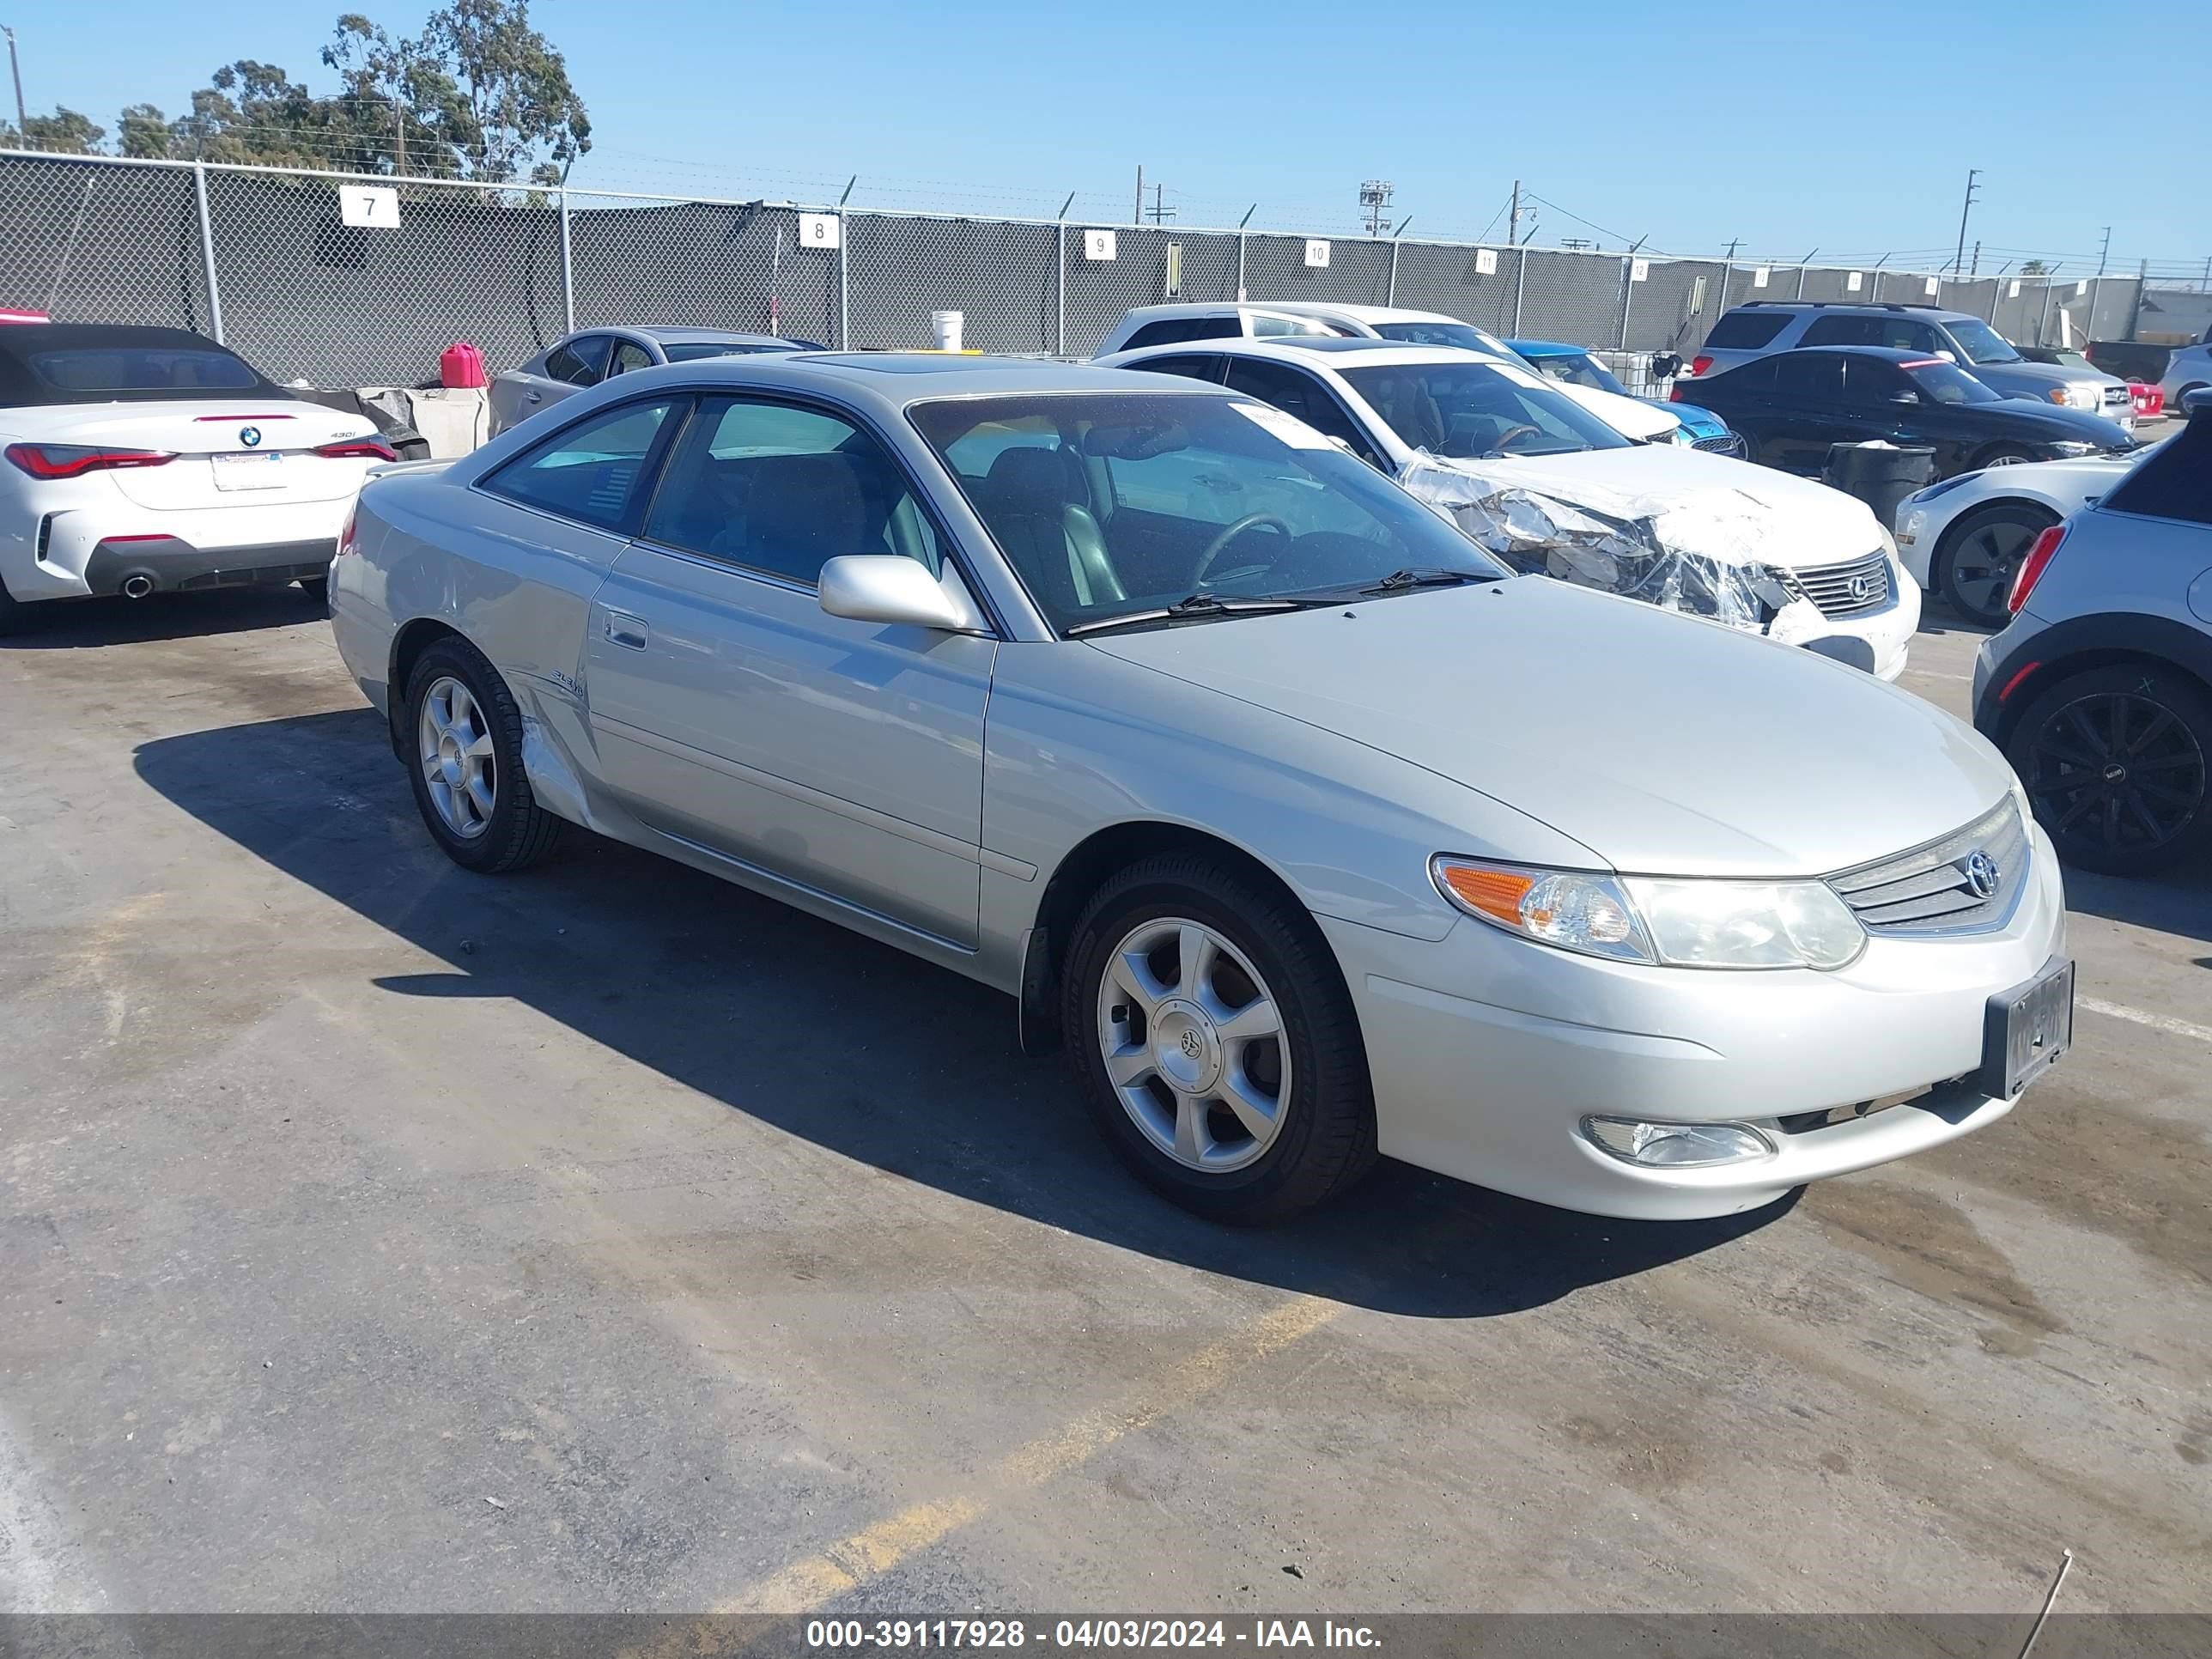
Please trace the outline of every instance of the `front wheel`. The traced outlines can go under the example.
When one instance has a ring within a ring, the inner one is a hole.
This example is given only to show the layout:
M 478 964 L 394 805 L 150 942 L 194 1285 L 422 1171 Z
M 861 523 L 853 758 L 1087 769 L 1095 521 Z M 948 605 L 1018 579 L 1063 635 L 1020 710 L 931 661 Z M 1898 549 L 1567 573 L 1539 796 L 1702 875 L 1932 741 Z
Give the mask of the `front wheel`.
M 2212 848 L 2212 799 L 2208 799 L 2208 760 L 2212 760 L 2212 701 L 2197 683 L 2164 664 L 2129 663 L 2089 670 L 2062 680 L 2036 697 L 2009 739 L 2008 757 L 2024 782 L 2033 809 L 2066 862 L 2093 871 L 2122 876 L 2148 875 Z
M 1376 1158 L 1375 1120 L 1366 1058 L 1343 978 L 1312 920 L 1243 874 L 1200 857 L 1170 854 L 1126 869 L 1094 896 L 1074 928 L 1064 972 L 1062 1016 L 1066 1042 L 1098 1127 L 1137 1176 L 1181 1206 L 1217 1220 L 1249 1224 L 1282 1219 L 1332 1198 L 1362 1176 Z
M 424 651 L 410 677 L 406 704 L 410 776 L 419 811 L 434 840 L 457 864 L 483 873 L 502 873 L 527 867 L 551 853 L 559 838 L 563 821 L 537 805 L 520 759 L 522 723 L 519 709 L 499 673 L 481 653 L 459 636 L 440 640 Z
M 1952 608 L 1972 622 L 1992 628 L 2003 626 L 2009 619 L 2007 602 L 2013 580 L 2029 547 L 2042 531 L 2058 521 L 2055 515 L 2044 509 L 2023 503 L 1998 503 L 1966 515 L 1945 539 L 1933 574 L 1935 586 Z

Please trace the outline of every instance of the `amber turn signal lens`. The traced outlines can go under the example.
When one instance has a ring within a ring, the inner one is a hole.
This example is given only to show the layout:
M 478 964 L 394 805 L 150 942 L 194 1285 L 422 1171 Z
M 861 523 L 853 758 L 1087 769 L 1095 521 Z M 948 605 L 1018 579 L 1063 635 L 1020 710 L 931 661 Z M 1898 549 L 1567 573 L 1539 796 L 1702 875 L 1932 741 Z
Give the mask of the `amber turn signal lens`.
M 1474 909 L 1514 927 L 1521 926 L 1521 902 L 1535 884 L 1534 877 L 1519 872 L 1484 869 L 1456 864 L 1440 864 L 1439 874 L 1453 894 Z

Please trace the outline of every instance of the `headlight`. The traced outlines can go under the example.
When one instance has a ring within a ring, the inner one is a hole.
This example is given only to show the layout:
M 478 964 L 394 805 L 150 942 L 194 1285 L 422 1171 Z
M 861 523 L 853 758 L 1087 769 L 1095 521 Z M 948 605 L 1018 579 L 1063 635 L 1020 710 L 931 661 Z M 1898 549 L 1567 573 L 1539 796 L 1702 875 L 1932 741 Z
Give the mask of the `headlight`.
M 2068 459 L 2083 457 L 2098 453 L 2099 446 L 2087 441 L 2061 441 L 2050 443 L 2045 447 L 2055 459 Z
M 1960 487 L 1979 477 L 1981 473 L 1979 470 L 1957 474 L 1920 490 L 1907 498 L 1907 504 L 1929 501 Z
M 1440 855 L 1431 860 L 1431 874 L 1440 892 L 1458 908 L 1496 927 L 1559 948 L 1620 961 L 1713 969 L 1841 968 L 1856 958 L 1865 945 L 1864 931 L 1843 902 L 1822 883 L 1628 878 L 1485 863 Z

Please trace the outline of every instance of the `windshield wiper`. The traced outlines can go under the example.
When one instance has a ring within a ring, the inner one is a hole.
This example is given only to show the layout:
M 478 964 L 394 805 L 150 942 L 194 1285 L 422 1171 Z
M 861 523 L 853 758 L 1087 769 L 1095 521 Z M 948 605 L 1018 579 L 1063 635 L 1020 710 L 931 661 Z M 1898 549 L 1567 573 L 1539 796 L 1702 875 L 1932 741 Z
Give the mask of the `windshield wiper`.
M 1363 594 L 1382 594 L 1416 588 L 1486 582 L 1498 579 L 1495 574 L 1446 568 L 1407 568 L 1396 570 L 1372 583 L 1357 590 Z
M 1123 626 L 1190 619 L 1211 619 L 1241 615 L 1285 611 L 1306 608 L 1308 601 L 1288 599 L 1239 599 L 1194 593 L 1169 606 L 1143 610 L 1080 623 L 1066 630 L 1071 638 Z

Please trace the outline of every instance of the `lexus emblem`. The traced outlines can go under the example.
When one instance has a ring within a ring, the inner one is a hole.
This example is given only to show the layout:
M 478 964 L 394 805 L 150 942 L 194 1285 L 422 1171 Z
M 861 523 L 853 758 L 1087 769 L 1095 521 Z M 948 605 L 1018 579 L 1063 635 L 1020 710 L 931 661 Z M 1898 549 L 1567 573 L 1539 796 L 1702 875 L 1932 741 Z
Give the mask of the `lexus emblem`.
M 1986 900 L 1995 896 L 2001 881 L 2001 871 L 1994 859 L 1985 851 L 1977 850 L 1967 858 L 1963 867 L 1967 885 L 1978 898 Z
M 1872 598 L 1875 592 L 1875 581 L 1871 576 L 1863 572 L 1852 575 L 1848 580 L 1848 593 L 1854 602 L 1864 603 Z
M 262 440 L 262 432 L 258 427 L 250 425 L 241 428 L 239 433 L 239 440 L 242 446 L 248 448 L 257 447 Z

